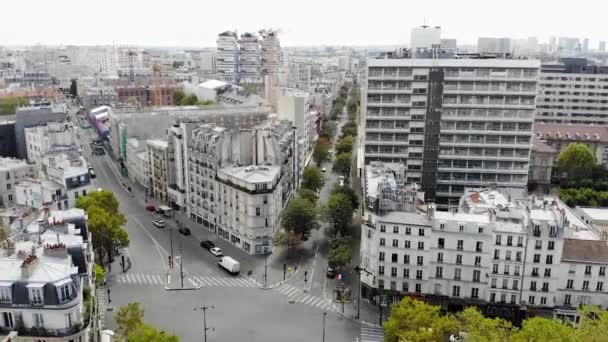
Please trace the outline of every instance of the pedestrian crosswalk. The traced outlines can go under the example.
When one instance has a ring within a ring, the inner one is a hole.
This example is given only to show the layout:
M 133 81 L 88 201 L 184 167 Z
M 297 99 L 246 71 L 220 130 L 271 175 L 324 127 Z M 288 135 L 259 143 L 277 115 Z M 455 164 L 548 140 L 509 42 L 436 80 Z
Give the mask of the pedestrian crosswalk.
M 380 342 L 384 341 L 384 335 L 383 328 L 378 326 L 373 326 L 361 325 L 360 332 L 360 342 Z
M 308 305 L 319 308 L 323 310 L 332 310 L 332 307 L 328 304 L 324 298 L 316 296 L 310 295 L 304 292 L 302 288 L 296 287 L 286 283 L 275 288 L 276 291 L 288 297 L 289 300 L 294 302 L 303 304 Z
M 202 287 L 211 287 L 215 286 L 220 287 L 248 287 L 253 288 L 259 286 L 257 282 L 253 279 L 241 276 L 239 277 L 226 277 L 202 275 L 188 275 L 186 277 Z M 164 286 L 167 282 L 167 274 L 153 274 L 131 273 L 125 273 L 127 274 L 122 274 L 116 278 L 116 281 L 121 284 L 130 285 Z

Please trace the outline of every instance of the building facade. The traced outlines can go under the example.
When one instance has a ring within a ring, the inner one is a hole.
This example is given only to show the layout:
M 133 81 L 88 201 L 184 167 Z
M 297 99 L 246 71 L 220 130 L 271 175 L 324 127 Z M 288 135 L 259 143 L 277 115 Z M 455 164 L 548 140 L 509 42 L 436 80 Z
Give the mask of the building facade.
M 48 122 L 60 122 L 65 120 L 68 112 L 67 107 L 65 103 L 57 103 L 23 107 L 19 107 L 16 113 L 15 134 L 18 158 L 25 159 L 27 158 L 27 146 L 25 136 L 25 128 L 46 124 Z
M 62 187 L 68 206 L 63 209 L 74 208 L 79 197 L 88 195 L 95 189 L 92 183 L 85 158 L 76 152 L 71 151 L 69 152 L 60 152 L 45 155 L 42 159 L 41 164 L 41 178 L 56 182 Z
M 148 156 L 147 158 L 149 165 L 149 178 L 147 186 L 148 194 L 162 201 L 168 202 L 168 193 L 167 195 L 169 179 L 168 180 L 169 168 L 168 145 L 166 140 L 151 139 L 146 141 L 146 148 Z
M 548 123 L 542 122 L 537 122 L 534 127 L 534 131 L 537 138 L 541 140 L 547 145 L 556 150 L 556 158 L 571 143 L 581 143 L 587 145 L 595 155 L 598 164 L 608 165 L 608 126 L 604 125 L 583 124 Z
M 35 165 L 25 162 L 27 161 L 10 158 L 0 158 L 0 208 L 7 208 L 17 203 L 16 200 L 15 190 L 16 184 L 23 180 L 37 176 L 37 170 Z
M 471 190 L 461 197 L 457 208 L 447 211 L 437 211 L 434 205 L 426 205 L 421 201 L 424 196 L 408 185 L 404 185 L 400 166 L 391 169 L 378 163 L 366 166 L 365 183 L 366 195 L 361 247 L 361 278 L 363 296 L 385 302 L 397 301 L 406 295 L 420 298 L 449 310 L 460 310 L 468 306 L 477 306 L 487 315 L 494 317 L 499 316 L 518 322 L 528 314 L 561 317 L 576 319 L 576 308 L 580 304 L 596 304 L 606 308 L 608 302 L 603 284 L 608 247 L 590 226 L 576 220 L 576 214 L 549 197 L 516 199 L 491 189 Z
M 218 78 L 223 81 L 230 83 L 236 83 L 238 71 L 238 42 L 236 32 L 226 31 L 219 34 L 217 40 L 216 70 Z
M 40 164 L 42 156 L 53 151 L 69 151 L 67 150 L 77 151 L 81 148 L 76 136 L 76 130 L 73 124 L 67 120 L 63 122 L 49 122 L 43 125 L 33 127 L 25 128 L 25 136 L 27 151 L 27 158 L 29 162 Z
M 192 131 L 192 140 L 188 150 L 188 214 L 191 219 L 250 254 L 266 254 L 271 252 L 273 245 L 271 240 L 279 227 L 281 212 L 295 189 L 295 166 L 297 162 L 295 152 L 295 138 L 290 122 L 277 122 L 255 127 L 250 130 L 236 129 L 231 130 L 211 125 L 203 125 Z
M 466 187 L 475 187 L 493 184 L 522 195 L 526 190 L 529 164 L 539 62 L 530 60 L 455 58 L 428 59 L 424 58 L 369 59 L 367 71 L 367 85 L 364 89 L 362 99 L 362 117 L 365 123 L 364 154 L 366 165 L 373 161 L 390 162 L 401 162 L 406 165 L 408 181 L 420 183 L 428 199 L 442 205 L 456 204 Z
M 241 35 L 239 42 L 239 52 L 238 61 L 239 65 L 238 84 L 253 84 L 255 85 L 262 84 L 263 80 L 262 75 L 262 71 L 261 46 L 257 36 L 251 33 L 246 33 Z
M 93 307 L 86 307 L 85 302 L 90 294 L 95 293 L 92 262 L 93 254 L 86 223 L 86 216 L 82 210 L 56 211 L 40 210 L 16 220 L 12 228 L 16 234 L 12 237 L 0 242 L 1 255 L 0 260 L 0 316 L 0 331 L 13 337 L 9 341 L 25 342 L 46 341 L 52 342 L 67 341 L 89 341 L 90 334 L 99 327 L 94 320 Z
M 591 124 L 604 125 L 608 124 L 608 66 L 594 64 L 583 58 L 562 58 L 558 62 L 542 64 L 538 87 L 538 94 L 536 116 L 536 121 L 554 123 Z

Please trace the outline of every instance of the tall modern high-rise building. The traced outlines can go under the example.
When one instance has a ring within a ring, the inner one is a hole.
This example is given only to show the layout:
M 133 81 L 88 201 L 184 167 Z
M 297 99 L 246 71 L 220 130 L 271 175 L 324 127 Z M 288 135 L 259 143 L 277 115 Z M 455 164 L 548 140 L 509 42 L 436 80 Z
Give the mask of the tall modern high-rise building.
M 526 192 L 539 65 L 537 60 L 496 59 L 461 55 L 459 59 L 451 58 L 454 54 L 434 51 L 428 55 L 440 58 L 420 58 L 398 57 L 367 60 L 367 84 L 364 88 L 362 99 L 362 116 L 365 125 L 364 150 L 365 164 L 376 161 L 405 164 L 405 181 L 420 183 L 427 199 L 443 205 L 456 204 L 467 188 L 493 185 L 507 190 L 517 196 Z
M 216 69 L 217 75 L 220 80 L 231 83 L 236 83 L 238 72 L 238 44 L 236 32 L 226 31 L 219 34 L 216 42 L 217 44 Z
M 595 64 L 584 58 L 561 58 L 558 62 L 542 64 L 539 82 L 539 88 L 536 117 L 537 121 L 557 123 L 590 124 L 608 124 L 608 95 L 605 91 L 608 87 L 608 66 Z
M 479 37 L 477 47 L 477 52 L 481 53 L 502 54 L 511 53 L 511 38 L 499 38 L 483 37 Z
M 606 52 L 606 41 L 600 41 L 599 44 L 599 51 L 602 52 Z
M 239 55 L 238 59 L 239 67 L 239 76 L 238 74 L 239 83 L 244 84 L 262 84 L 262 69 L 261 46 L 259 41 L 257 35 L 250 33 L 245 33 L 240 36 L 239 43 Z

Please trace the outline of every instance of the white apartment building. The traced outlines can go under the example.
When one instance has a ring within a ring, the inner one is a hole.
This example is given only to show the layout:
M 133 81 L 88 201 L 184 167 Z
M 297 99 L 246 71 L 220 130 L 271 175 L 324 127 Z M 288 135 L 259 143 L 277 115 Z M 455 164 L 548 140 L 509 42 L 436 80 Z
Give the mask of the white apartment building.
M 576 308 L 580 303 L 595 304 L 606 307 L 608 300 L 603 283 L 608 262 L 608 246 L 592 229 L 576 219 L 576 214 L 550 198 L 514 199 L 495 190 L 485 189 L 468 191 L 460 200 L 458 207 L 448 211 L 436 211 L 434 205 L 425 205 L 416 187 L 403 183 L 405 173 L 400 166 L 386 166 L 376 163 L 365 167 L 365 209 L 361 244 L 362 296 L 385 302 L 397 301 L 405 295 L 418 297 L 447 309 L 460 309 L 472 305 L 479 306 L 486 315 L 504 317 L 514 321 L 522 319 L 526 312 L 534 315 L 559 316 L 572 319 L 576 318 Z
M 237 80 L 238 68 L 238 44 L 236 32 L 226 31 L 219 34 L 217 40 L 216 70 L 218 78 L 223 81 L 234 84 Z
M 562 58 L 558 62 L 543 64 L 541 70 L 538 86 L 538 94 L 536 114 L 536 121 L 555 123 L 590 124 L 603 125 L 608 124 L 608 66 L 602 65 L 596 65 L 584 58 Z
M 133 181 L 143 186 L 147 189 L 148 182 L 150 178 L 149 173 L 149 168 L 148 155 L 145 144 L 136 138 L 127 138 L 125 164 L 128 173 L 128 177 Z
M 77 199 L 81 196 L 85 196 L 94 190 L 85 158 L 75 152 L 62 152 L 44 155 L 41 162 L 41 178 L 53 181 L 60 185 L 64 190 L 63 194 L 67 199 L 67 208 L 64 203 L 64 209 L 75 207 Z
M 148 194 L 164 202 L 168 202 L 169 165 L 168 148 L 167 150 L 168 144 L 167 140 L 153 139 L 146 140 L 146 146 L 149 175 L 149 179 L 147 183 Z
M 510 38 L 502 37 L 503 38 L 487 37 L 479 37 L 477 44 L 477 52 L 481 53 L 500 54 L 505 54 L 512 53 L 511 40 Z
M 280 214 L 295 189 L 295 137 L 290 123 L 282 121 L 258 126 L 250 130 L 236 129 L 231 130 L 211 125 L 203 125 L 193 130 L 191 143 L 188 150 L 188 214 L 191 219 L 250 254 L 266 254 L 272 251 L 272 239 L 280 225 Z
M 443 206 L 457 203 L 467 187 L 478 187 L 492 184 L 502 189 L 508 189 L 517 196 L 523 196 L 526 190 L 531 147 L 539 62 L 532 60 L 490 59 L 467 58 L 453 59 L 450 51 L 417 51 L 417 58 L 401 58 L 369 59 L 367 65 L 367 85 L 363 87 L 362 116 L 364 123 L 364 156 L 366 165 L 374 161 L 403 163 L 406 167 L 406 181 L 420 183 L 428 199 Z M 439 58 L 427 58 L 434 55 Z
M 18 235 L 0 242 L 0 319 L 0 330 L 13 335 L 10 341 L 23 342 L 46 341 L 50 342 L 69 341 L 89 341 L 90 332 L 97 327 L 92 311 L 87 311 L 85 304 L 87 294 L 94 293 L 92 258 L 92 250 L 88 233 L 86 229 L 86 217 L 83 211 L 78 209 L 65 212 L 52 212 L 41 210 L 15 221 L 13 229 Z
M 67 151 L 69 150 L 76 151 L 80 149 L 80 145 L 76 137 L 77 129 L 71 122 L 49 122 L 44 125 L 25 128 L 25 139 L 27 150 L 27 157 L 29 162 L 40 164 L 42 156 L 51 152 Z
M 246 33 L 241 35 L 240 39 L 238 41 L 239 45 L 238 56 L 239 69 L 238 78 L 238 84 L 262 84 L 263 80 L 262 71 L 261 46 L 257 36 L 255 33 Z
M 23 180 L 37 176 L 37 170 L 35 165 L 22 160 L 10 158 L 0 158 L 0 208 L 7 208 L 17 203 L 16 202 L 15 189 L 16 184 Z
M 316 124 L 317 116 L 317 112 L 314 108 L 313 99 L 308 92 L 300 91 L 295 89 L 285 88 L 281 88 L 278 100 L 278 106 L 277 113 L 279 119 L 291 121 L 296 130 L 296 134 L 298 146 L 298 174 L 300 175 L 310 157 L 315 145 L 317 137 Z
M 21 181 L 15 185 L 16 204 L 31 207 L 37 209 L 44 207 L 48 207 L 55 210 L 61 210 L 69 208 L 68 198 L 64 187 L 54 181 L 48 180 L 29 179 Z

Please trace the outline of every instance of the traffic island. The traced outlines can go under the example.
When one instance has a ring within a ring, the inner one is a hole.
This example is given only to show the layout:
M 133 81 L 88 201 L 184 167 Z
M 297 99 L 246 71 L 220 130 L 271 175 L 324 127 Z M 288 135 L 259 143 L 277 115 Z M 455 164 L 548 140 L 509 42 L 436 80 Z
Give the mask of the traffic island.
M 169 291 L 192 290 L 198 290 L 203 286 L 194 279 L 190 277 L 185 273 L 183 275 L 178 272 L 170 272 L 172 273 L 167 273 L 166 277 L 166 281 L 165 290 Z

